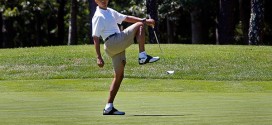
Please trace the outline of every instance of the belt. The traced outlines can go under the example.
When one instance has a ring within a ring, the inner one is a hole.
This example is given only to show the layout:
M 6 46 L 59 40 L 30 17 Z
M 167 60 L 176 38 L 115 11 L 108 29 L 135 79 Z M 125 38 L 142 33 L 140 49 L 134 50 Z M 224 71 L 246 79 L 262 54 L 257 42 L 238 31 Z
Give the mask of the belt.
M 104 40 L 106 41 L 110 38 L 117 34 L 118 33 L 115 33 L 110 35 Z

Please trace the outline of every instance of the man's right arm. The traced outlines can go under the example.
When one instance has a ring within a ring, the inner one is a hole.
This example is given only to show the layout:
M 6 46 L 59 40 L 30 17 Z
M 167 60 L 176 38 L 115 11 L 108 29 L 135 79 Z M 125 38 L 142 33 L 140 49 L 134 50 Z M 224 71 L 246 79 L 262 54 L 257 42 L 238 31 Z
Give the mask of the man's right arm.
M 100 44 L 99 37 L 95 36 L 93 36 L 93 40 L 96 52 L 97 56 L 97 62 L 98 66 L 102 68 L 104 65 L 104 61 L 101 55 L 100 46 Z
M 124 21 L 130 23 L 143 22 L 143 19 L 138 17 L 132 16 L 127 16 Z M 146 24 L 153 27 L 155 25 L 155 21 L 152 19 L 146 19 L 145 22 Z

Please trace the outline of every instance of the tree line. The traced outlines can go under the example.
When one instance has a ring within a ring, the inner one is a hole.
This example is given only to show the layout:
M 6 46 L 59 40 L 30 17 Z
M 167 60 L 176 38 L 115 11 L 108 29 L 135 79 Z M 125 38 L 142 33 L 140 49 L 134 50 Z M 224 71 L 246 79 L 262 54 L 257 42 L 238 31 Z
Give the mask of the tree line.
M 170 0 L 110 0 L 109 7 L 113 8 L 125 14 L 148 18 L 150 16 L 157 21 L 155 29 L 161 43 L 201 44 L 217 44 L 268 45 L 272 45 L 272 21 L 270 16 L 272 16 L 271 0 Z M 93 0 L 0 0 L 0 48 L 26 47 L 39 46 L 66 45 L 92 44 L 91 29 L 91 19 L 97 6 Z M 146 31 L 149 32 L 147 42 L 152 43 L 156 43 L 151 27 Z M 119 26 L 124 28 L 130 24 L 123 24 Z

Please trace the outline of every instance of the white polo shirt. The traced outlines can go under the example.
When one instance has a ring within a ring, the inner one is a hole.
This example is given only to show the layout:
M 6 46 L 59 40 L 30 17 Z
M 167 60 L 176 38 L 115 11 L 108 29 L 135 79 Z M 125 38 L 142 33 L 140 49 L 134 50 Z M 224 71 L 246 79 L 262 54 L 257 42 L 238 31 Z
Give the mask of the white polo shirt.
M 96 11 L 92 19 L 92 36 L 96 36 L 98 37 L 102 36 L 103 40 L 104 40 L 109 36 L 112 34 L 116 33 L 120 33 L 120 30 L 117 24 L 121 24 L 125 19 L 128 16 L 123 14 L 122 14 L 110 8 L 107 8 L 107 10 L 100 9 L 97 5 Z

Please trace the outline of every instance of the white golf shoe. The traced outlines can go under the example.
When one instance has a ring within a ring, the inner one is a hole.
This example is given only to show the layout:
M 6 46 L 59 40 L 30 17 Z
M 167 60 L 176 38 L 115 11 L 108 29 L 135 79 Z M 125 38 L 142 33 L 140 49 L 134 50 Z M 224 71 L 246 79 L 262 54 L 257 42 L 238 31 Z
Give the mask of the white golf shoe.
M 148 63 L 152 63 L 157 61 L 161 58 L 157 57 L 153 57 L 149 55 L 145 55 L 147 56 L 140 58 L 139 56 L 139 64 L 142 65 Z

